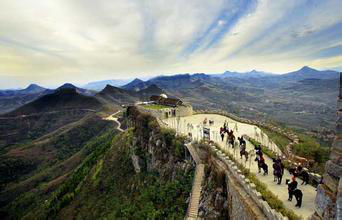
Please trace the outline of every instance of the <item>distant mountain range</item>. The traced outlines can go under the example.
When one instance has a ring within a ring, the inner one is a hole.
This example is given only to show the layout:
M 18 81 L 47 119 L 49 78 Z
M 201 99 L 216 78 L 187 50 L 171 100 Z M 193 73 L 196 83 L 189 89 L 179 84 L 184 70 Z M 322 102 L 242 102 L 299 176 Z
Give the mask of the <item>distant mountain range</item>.
M 130 82 L 132 80 L 130 79 L 125 79 L 121 80 L 119 79 L 117 80 L 105 80 L 93 82 L 90 82 L 83 86 L 83 88 L 90 90 L 94 90 L 99 91 L 105 88 L 107 84 L 108 85 L 115 86 L 115 87 L 119 87 L 124 85 Z
M 101 107 L 101 103 L 95 98 L 90 96 L 85 96 L 80 93 L 74 88 L 66 88 L 59 88 L 54 92 L 40 97 L 33 101 L 28 103 L 5 115 L 6 116 L 28 115 L 33 114 L 44 112 L 57 111 L 67 109 L 84 109 L 97 110 Z
M 138 91 L 125 89 L 111 86 L 112 85 L 107 85 L 102 91 L 97 94 L 96 93 L 96 97 L 105 102 L 114 103 L 118 105 L 127 104 L 132 104 L 137 101 L 147 101 L 151 95 L 159 95 L 163 93 L 165 93 L 165 91 L 161 89 L 157 86 L 153 84 L 145 88 Z
M 279 80 L 296 81 L 313 78 L 314 79 L 333 79 L 339 77 L 339 73 L 331 70 L 321 71 L 305 66 L 304 67 L 296 71 L 283 74 L 278 74 L 270 73 L 254 70 L 247 72 L 235 72 L 227 71 L 223 73 L 219 74 L 207 74 L 203 73 L 189 74 L 180 74 L 169 76 L 159 76 L 146 81 L 137 78 L 122 87 L 122 88 L 132 90 L 139 90 L 145 88 L 151 84 L 155 84 L 163 88 L 179 86 L 188 85 L 193 84 L 194 81 L 199 80 L 209 80 L 214 78 L 225 79 L 223 78 L 244 79 L 261 79 L 268 78 L 269 81 L 275 80 Z
M 139 91 L 144 89 L 153 84 L 165 90 L 167 93 L 180 98 L 191 103 L 195 108 L 204 109 L 219 109 L 226 110 L 247 118 L 268 120 L 270 119 L 285 123 L 298 129 L 310 130 L 316 127 L 334 129 L 335 114 L 337 106 L 336 99 L 338 95 L 339 72 L 330 70 L 320 71 L 306 66 L 298 70 L 284 74 L 276 74 L 261 72 L 256 70 L 244 73 L 232 72 L 227 71 L 221 74 L 206 74 L 202 73 L 192 74 L 181 74 L 170 76 L 159 76 L 146 81 L 136 79 L 122 87 L 129 90 Z
M 315 79 L 332 79 L 339 78 L 339 72 L 331 70 L 320 71 L 309 67 L 307 66 L 305 66 L 300 69 L 296 71 L 284 74 L 277 76 L 280 78 L 291 80 L 300 80 L 312 78 Z
M 215 74 L 211 76 L 222 78 L 230 77 L 233 78 L 253 78 L 269 76 L 276 75 L 272 73 L 268 73 L 255 70 L 253 70 L 249 72 L 233 72 L 227 71 L 222 74 Z
M 3 113 L 8 112 L 17 108 L 36 99 L 45 95 L 54 93 L 56 91 L 63 89 L 74 89 L 79 93 L 88 96 L 92 96 L 96 94 L 96 92 L 94 91 L 81 88 L 77 87 L 72 84 L 68 83 L 66 83 L 56 89 L 48 89 L 40 86 L 36 84 L 30 84 L 27 88 L 23 89 L 15 90 L 0 90 L 0 114 Z
M 55 90 L 47 89 L 33 83 L 25 89 L 17 90 L 0 90 L 0 113 L 8 112 L 45 95 L 50 94 L 61 89 L 74 89 L 78 93 L 87 96 L 95 96 L 100 102 L 117 106 L 124 104 L 132 103 L 139 100 L 147 100 L 151 94 L 155 94 L 166 93 L 170 96 L 181 98 L 193 104 L 194 108 L 211 108 L 228 110 L 234 112 L 239 112 L 240 116 L 250 117 L 254 117 L 258 114 L 265 115 L 284 121 L 283 117 L 292 112 L 300 112 L 308 107 L 307 112 L 330 112 L 321 117 L 326 119 L 325 125 L 329 124 L 332 125 L 336 104 L 336 95 L 338 91 L 338 81 L 339 73 L 331 70 L 321 71 L 306 66 L 298 70 L 280 75 L 253 70 L 253 71 L 241 73 L 227 71 L 221 74 L 207 74 L 203 73 L 189 74 L 180 74 L 169 76 L 158 76 L 145 81 L 137 78 L 126 84 L 120 87 L 109 85 L 105 86 L 103 90 L 99 92 L 92 90 L 77 87 L 69 83 L 63 85 Z M 314 121 L 318 119 L 308 120 L 297 119 L 295 124 L 300 127 L 304 125 L 308 121 Z M 98 85 L 107 82 L 101 80 Z
M 84 95 L 91 96 L 95 95 L 98 92 L 91 90 L 85 89 L 77 87 L 70 83 L 66 83 L 64 84 L 56 89 L 56 90 L 65 89 L 74 89 L 79 93 Z
M 23 95 L 34 94 L 41 93 L 47 91 L 48 89 L 42 87 L 36 84 L 30 84 L 27 88 L 23 89 L 15 90 L 0 90 L 0 97 L 7 96 Z

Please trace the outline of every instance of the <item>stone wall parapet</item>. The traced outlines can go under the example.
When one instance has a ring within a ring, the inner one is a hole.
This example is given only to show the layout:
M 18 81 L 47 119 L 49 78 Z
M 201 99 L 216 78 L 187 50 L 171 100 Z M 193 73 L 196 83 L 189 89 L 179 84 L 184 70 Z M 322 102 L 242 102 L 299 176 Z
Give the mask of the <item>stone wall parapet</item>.
M 210 149 L 214 152 L 215 152 L 219 160 L 226 164 L 228 169 L 227 170 L 230 175 L 230 176 L 234 177 L 235 180 L 238 181 L 245 191 L 252 199 L 256 205 L 260 208 L 268 219 L 277 219 L 281 220 L 288 219 L 282 215 L 282 214 L 271 208 L 267 202 L 262 199 L 262 197 L 261 193 L 256 190 L 256 185 L 250 181 L 247 177 L 242 174 L 243 172 L 239 169 L 237 165 L 234 161 L 227 159 L 227 156 L 219 149 L 214 146 L 211 146 Z

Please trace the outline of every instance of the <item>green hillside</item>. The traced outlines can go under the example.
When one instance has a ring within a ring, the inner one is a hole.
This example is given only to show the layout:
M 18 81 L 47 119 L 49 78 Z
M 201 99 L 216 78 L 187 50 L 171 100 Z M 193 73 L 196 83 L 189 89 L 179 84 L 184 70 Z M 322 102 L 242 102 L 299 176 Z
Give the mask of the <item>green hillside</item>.
M 141 114 L 135 110 L 131 110 L 129 118 L 134 126 L 124 133 L 118 134 L 112 121 L 106 121 L 91 117 L 82 120 L 63 132 L 48 135 L 38 141 L 12 148 L 3 156 L 7 158 L 0 166 L 9 172 L 2 173 L 2 180 L 0 215 L 1 219 L 44 219 L 48 217 L 52 219 L 176 219 L 184 218 L 194 173 L 194 164 L 191 160 L 184 144 L 185 139 L 181 137 L 175 137 L 174 131 L 160 128 L 154 118 L 148 115 Z M 137 158 L 139 170 L 135 167 L 133 158 Z M 11 173 L 17 174 L 14 179 L 9 178 Z M 16 165 L 12 166 L 11 160 L 17 160 Z M 20 170 L 24 165 L 28 170 Z M 38 154 L 42 156 L 32 157 Z M 23 153 L 24 157 L 18 156 Z

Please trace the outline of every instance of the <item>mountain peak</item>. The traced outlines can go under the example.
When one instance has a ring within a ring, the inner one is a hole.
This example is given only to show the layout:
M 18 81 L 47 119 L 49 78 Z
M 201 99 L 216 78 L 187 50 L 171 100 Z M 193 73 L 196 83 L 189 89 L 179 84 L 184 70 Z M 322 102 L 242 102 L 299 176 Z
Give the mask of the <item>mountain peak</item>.
M 76 89 L 77 87 L 70 83 L 66 83 L 64 84 L 57 89 L 63 89 L 67 88 L 72 89 Z
M 43 88 L 38 85 L 33 83 L 29 85 L 26 89 L 30 89 Z
M 45 90 L 46 90 L 46 89 L 36 84 L 30 84 L 28 87 L 23 90 L 22 91 L 30 93 L 36 93 L 41 92 Z
M 309 67 L 310 66 L 304 66 L 299 70 L 302 71 L 318 71 L 314 69 Z
M 132 81 L 130 82 L 133 83 L 139 83 L 144 81 L 138 78 L 136 78 Z
M 76 88 L 66 88 L 68 87 L 61 88 L 60 86 L 60 88 L 56 90 L 53 94 L 63 95 L 66 94 L 77 94 Z
M 109 93 L 109 94 L 111 93 L 122 92 L 123 90 L 117 87 L 113 86 L 109 84 L 105 85 L 107 86 L 99 93 Z

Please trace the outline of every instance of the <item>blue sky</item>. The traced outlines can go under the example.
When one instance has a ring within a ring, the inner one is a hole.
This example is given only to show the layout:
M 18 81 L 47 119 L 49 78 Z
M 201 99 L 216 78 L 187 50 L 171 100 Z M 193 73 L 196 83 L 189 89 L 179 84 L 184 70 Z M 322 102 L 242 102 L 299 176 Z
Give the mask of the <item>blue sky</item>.
M 220 73 L 226 70 L 237 71 L 249 71 L 253 69 L 277 73 L 284 73 L 298 69 L 306 65 L 314 68 L 342 70 L 342 0 L 304 0 L 215 0 L 211 1 L 197 0 L 188 1 L 180 0 L 169 1 L 135 0 L 43 0 L 25 0 L 25 4 L 18 0 L 2 0 L 0 6 L 0 88 L 20 87 L 32 82 L 48 86 L 53 86 L 67 82 L 81 84 L 91 81 L 107 79 L 142 77 L 165 74 L 205 72 L 210 73 Z

